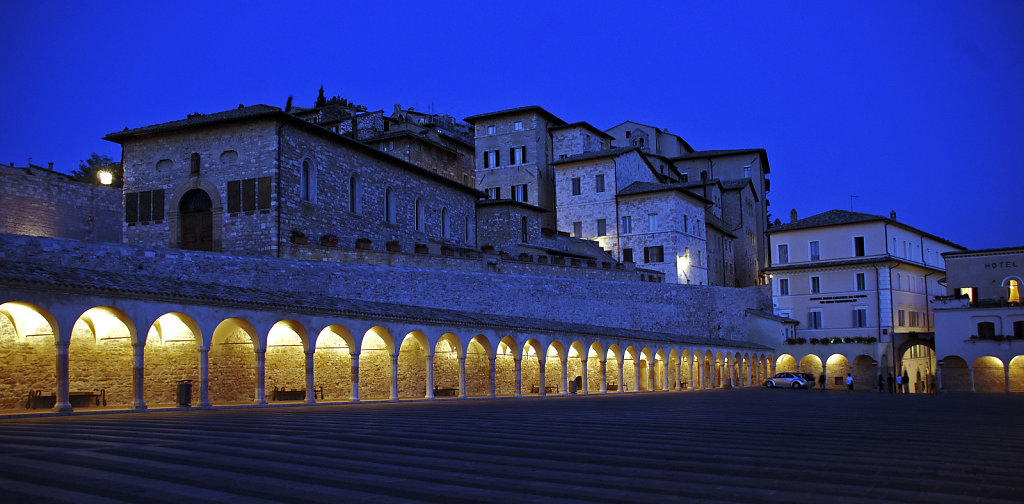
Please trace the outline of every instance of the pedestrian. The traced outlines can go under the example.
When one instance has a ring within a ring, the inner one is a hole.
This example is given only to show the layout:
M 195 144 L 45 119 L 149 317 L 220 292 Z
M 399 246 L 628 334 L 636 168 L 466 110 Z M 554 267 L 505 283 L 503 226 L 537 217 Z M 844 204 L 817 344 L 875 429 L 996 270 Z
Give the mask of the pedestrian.
M 824 372 L 823 370 L 822 373 L 819 375 L 818 382 L 819 389 L 823 392 L 825 391 L 826 379 Z
M 909 376 L 906 370 L 904 370 L 902 381 L 904 389 L 903 393 L 907 394 L 910 393 L 909 386 Z
M 854 388 L 852 375 L 849 372 L 846 378 L 846 383 L 848 390 L 848 392 L 852 392 Z
M 903 379 L 902 375 L 897 375 L 896 378 L 896 393 L 899 394 L 903 393 Z
M 936 374 L 935 376 L 934 374 L 930 376 L 930 393 L 933 394 L 937 393 L 937 383 Z
M 884 383 L 883 378 L 881 374 L 879 374 L 878 377 L 878 391 L 879 393 L 883 392 Z
M 890 372 L 887 377 L 887 384 L 889 394 L 894 393 L 894 379 L 892 373 Z

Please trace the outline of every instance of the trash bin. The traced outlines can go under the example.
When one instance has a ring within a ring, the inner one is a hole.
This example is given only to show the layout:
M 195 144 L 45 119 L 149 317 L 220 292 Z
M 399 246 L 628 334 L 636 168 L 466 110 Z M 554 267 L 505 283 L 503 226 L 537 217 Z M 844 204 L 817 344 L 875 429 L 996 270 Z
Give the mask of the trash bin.
M 179 406 L 190 407 L 192 390 L 191 380 L 179 380 L 177 383 L 177 402 Z
M 575 381 L 571 381 L 570 383 L 569 381 L 569 393 L 572 394 L 576 394 L 576 383 Z

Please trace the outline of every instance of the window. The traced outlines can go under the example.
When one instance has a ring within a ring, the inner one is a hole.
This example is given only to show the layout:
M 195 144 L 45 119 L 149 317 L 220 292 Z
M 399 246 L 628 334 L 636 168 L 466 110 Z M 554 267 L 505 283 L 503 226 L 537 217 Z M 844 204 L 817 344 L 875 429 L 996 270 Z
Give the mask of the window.
M 993 339 L 995 335 L 995 324 L 992 322 L 981 322 L 977 324 L 978 333 L 978 337 L 984 339 Z
M 815 294 L 820 293 L 820 276 L 811 276 L 810 279 L 810 293 Z
M 866 290 L 866 278 L 865 273 L 856 273 L 855 280 L 856 290 L 861 291 Z
M 657 230 L 657 213 L 648 213 L 648 231 L 653 232 Z
M 487 134 L 489 135 L 493 135 L 497 132 L 496 131 L 495 125 L 488 125 L 487 128 Z
M 688 215 L 684 214 L 683 216 L 684 224 L 684 232 L 687 233 L 689 232 L 688 225 Z
M 414 205 L 414 215 L 415 229 L 421 232 L 425 231 L 425 213 L 423 205 L 420 199 L 416 198 Z
M 1015 338 L 1024 338 L 1024 321 L 1013 321 L 1013 334 Z
M 311 202 L 315 201 L 315 171 L 308 160 L 303 160 L 302 165 L 300 179 L 300 197 L 302 201 Z
M 500 153 L 497 149 L 493 151 L 484 151 L 484 168 L 499 167 L 500 165 Z
M 854 327 L 861 328 L 867 327 L 867 308 L 858 307 L 854 309 Z
M 644 247 L 644 263 L 657 263 L 664 262 L 663 246 L 653 246 L 649 247 Z
M 750 178 L 751 176 L 751 167 L 749 166 L 744 166 L 743 169 L 743 177 L 746 178 Z
M 380 150 L 383 152 L 388 152 L 394 149 L 394 147 L 393 140 L 389 140 L 381 143 Z
M 789 296 L 789 280 L 785 278 L 781 278 L 783 279 L 779 279 L 779 294 L 782 296 Z
M 581 194 L 581 180 L 578 176 L 571 179 L 571 195 L 575 196 Z
M 905 310 L 901 309 L 899 310 L 898 311 L 898 326 L 903 327 L 906 325 L 906 321 Z
M 788 251 L 788 244 L 778 244 L 778 264 L 786 264 L 789 262 Z
M 496 187 L 492 188 L 488 188 L 484 190 L 487 194 L 489 199 L 500 199 L 501 195 L 500 194 L 500 187 Z
M 597 236 L 606 236 L 606 219 L 597 219 Z
M 164 196 L 165 192 L 162 188 L 158 190 L 129 193 L 125 194 L 125 222 L 130 224 L 156 222 L 162 221 L 164 217 Z
M 631 216 L 621 216 L 622 223 L 621 228 L 621 234 L 628 234 L 632 232 L 631 223 Z
M 447 239 L 449 234 L 449 230 L 450 226 L 448 220 L 448 213 L 446 207 L 443 207 L 441 211 L 441 239 Z
M 522 216 L 521 219 L 521 240 L 524 244 L 529 242 L 528 224 L 528 220 L 526 216 Z
M 361 186 L 357 175 L 353 175 L 350 179 L 349 187 L 350 191 L 349 207 L 349 211 L 353 213 L 361 213 Z
M 395 213 L 395 196 L 393 191 L 389 186 L 385 191 L 385 218 L 386 222 L 391 223 L 395 223 L 396 214 Z
M 466 216 L 465 221 L 465 242 L 470 245 L 473 245 L 475 242 L 474 238 L 475 238 L 473 222 L 472 216 Z
M 604 174 L 597 174 L 595 177 L 596 192 L 599 193 L 605 192 L 605 178 Z
M 578 238 L 582 237 L 582 222 L 578 221 L 574 222 L 573 223 L 573 229 L 572 236 Z
M 520 201 L 524 202 L 527 201 L 527 184 L 517 185 L 511 186 L 512 195 L 512 199 L 516 201 Z
M 819 310 L 813 310 L 809 312 L 808 323 L 810 329 L 820 329 L 823 327 L 822 322 L 822 312 Z
M 901 274 L 897 273 L 896 278 L 896 290 L 902 290 L 902 278 Z
M 521 121 L 514 121 L 513 126 L 513 130 L 518 131 L 522 131 L 523 129 L 523 122 Z
M 624 248 L 622 251 L 622 261 L 625 262 L 633 262 L 633 249 L 631 248 Z
M 526 148 L 524 145 L 519 147 L 512 147 L 509 149 L 510 153 L 510 159 L 509 164 L 511 165 L 524 164 L 526 161 L 525 156 L 526 152 Z
M 919 312 L 911 311 L 909 314 L 909 327 L 916 327 L 920 326 L 919 321 Z
M 190 159 L 190 175 L 194 176 L 198 176 L 200 173 L 200 164 L 201 166 L 200 158 L 200 154 L 196 153 L 192 153 Z
M 809 257 L 811 261 L 816 261 L 820 260 L 820 241 L 809 241 Z
M 1020 303 L 1020 282 L 1016 279 L 1009 279 L 1005 284 L 1007 291 L 1007 301 L 1011 303 Z
M 863 236 L 854 237 L 854 256 L 865 256 L 865 251 L 864 238 Z

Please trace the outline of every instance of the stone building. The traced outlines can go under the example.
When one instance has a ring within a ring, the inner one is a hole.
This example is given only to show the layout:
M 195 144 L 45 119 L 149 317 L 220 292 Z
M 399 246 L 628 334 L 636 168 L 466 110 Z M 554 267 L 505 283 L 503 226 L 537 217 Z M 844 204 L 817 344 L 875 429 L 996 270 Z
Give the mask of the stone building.
M 837 209 L 799 220 L 794 209 L 789 223 L 776 225 L 769 229 L 773 263 L 766 271 L 770 274 L 774 314 L 801 322 L 795 334 L 780 351 L 779 370 L 810 372 L 816 375 L 824 369 L 832 386 L 843 386 L 840 380 L 850 371 L 857 383 L 872 387 L 877 385 L 877 377 L 907 373 L 914 379 L 919 368 L 924 377 L 934 374 L 935 326 L 930 298 L 945 290 L 940 286 L 945 274 L 942 253 L 964 251 L 961 246 L 898 221 L 894 212 L 889 218 Z M 912 387 L 911 391 L 924 392 L 923 388 Z
M 695 151 L 686 141 L 677 135 L 671 134 L 666 130 L 632 121 L 626 121 L 605 131 L 614 138 L 613 145 L 621 147 L 636 147 L 645 153 L 671 158 Z
M 943 254 L 946 270 L 946 295 L 936 297 L 934 304 L 935 332 L 934 343 L 937 385 L 942 391 L 1024 392 L 1024 307 L 1021 303 L 1021 289 L 1024 284 L 1024 247 L 947 252 Z M 911 370 L 911 377 L 918 378 L 915 370 Z
M 475 246 L 475 200 L 485 194 L 419 166 L 394 157 L 330 129 L 264 104 L 219 113 L 195 115 L 183 120 L 111 133 L 105 139 L 122 144 L 125 173 L 124 202 L 124 237 L 127 243 L 278 256 L 283 244 L 298 240 L 338 242 L 351 248 L 361 238 L 381 248 L 387 243 L 398 243 L 410 251 L 415 244 Z

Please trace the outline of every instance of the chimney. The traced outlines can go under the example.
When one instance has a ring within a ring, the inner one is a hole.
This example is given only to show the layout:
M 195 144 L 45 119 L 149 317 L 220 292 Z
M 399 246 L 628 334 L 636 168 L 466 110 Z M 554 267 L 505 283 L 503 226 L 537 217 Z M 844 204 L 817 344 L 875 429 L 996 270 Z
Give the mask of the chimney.
M 893 209 L 890 213 L 890 218 L 892 221 L 896 221 L 897 219 L 896 213 Z
M 394 104 L 394 113 L 399 113 L 401 110 L 400 104 Z
M 52 162 L 48 162 L 48 169 L 51 171 L 53 171 L 53 167 L 54 163 Z
M 796 222 L 798 219 L 797 212 L 795 209 L 791 209 L 790 216 L 790 222 Z

